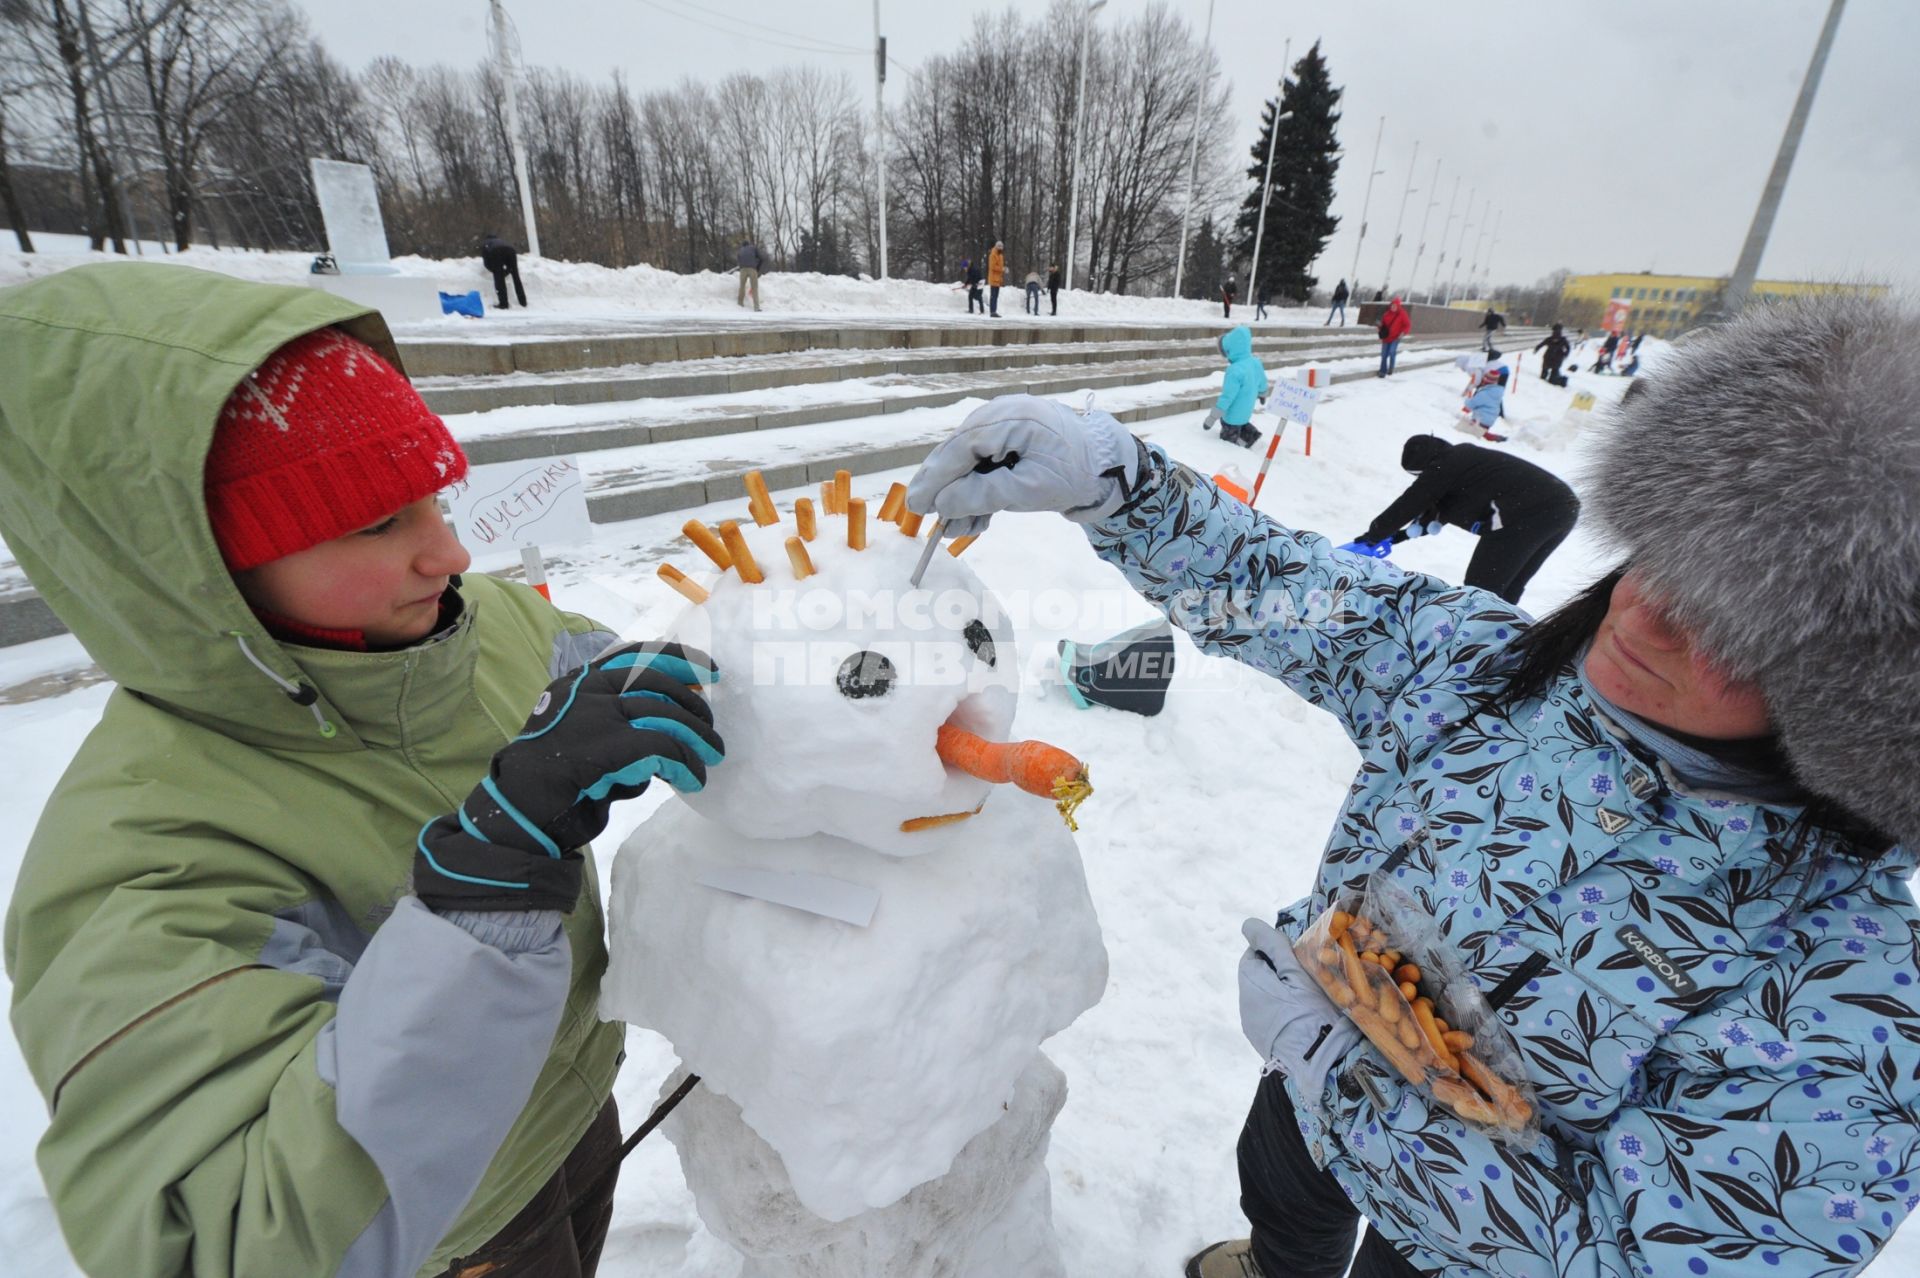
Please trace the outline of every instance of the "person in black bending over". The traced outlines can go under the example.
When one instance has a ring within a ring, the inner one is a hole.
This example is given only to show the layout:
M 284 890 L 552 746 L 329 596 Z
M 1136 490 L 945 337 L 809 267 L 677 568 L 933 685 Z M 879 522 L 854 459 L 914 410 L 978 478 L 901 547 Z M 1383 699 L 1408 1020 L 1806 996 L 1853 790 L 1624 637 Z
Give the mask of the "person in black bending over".
M 480 251 L 483 265 L 492 275 L 497 295 L 497 304 L 500 309 L 510 309 L 506 281 L 511 278 L 520 307 L 527 308 L 528 302 L 517 267 L 517 250 L 494 233 L 487 233 L 481 242 Z
M 1561 365 L 1572 349 L 1570 341 L 1564 334 L 1562 324 L 1554 323 L 1550 334 L 1532 349 L 1536 352 L 1544 351 L 1541 367 L 1541 378 L 1554 386 L 1565 387 L 1568 379 L 1561 372 Z
M 1449 524 L 1479 535 L 1479 544 L 1467 567 L 1463 584 L 1487 590 L 1515 605 L 1529 581 L 1574 527 L 1581 505 L 1570 486 L 1541 467 L 1493 449 L 1421 435 L 1408 439 L 1403 447 L 1401 467 L 1419 477 L 1352 544 L 1381 557 L 1392 544 L 1437 530 L 1439 524 Z

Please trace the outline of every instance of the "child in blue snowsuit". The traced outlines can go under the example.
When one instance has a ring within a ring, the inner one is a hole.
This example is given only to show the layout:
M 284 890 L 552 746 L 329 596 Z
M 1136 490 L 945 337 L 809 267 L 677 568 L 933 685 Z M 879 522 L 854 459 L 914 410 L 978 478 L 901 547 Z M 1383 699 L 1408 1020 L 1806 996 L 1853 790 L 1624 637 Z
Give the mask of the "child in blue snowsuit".
M 1467 417 L 1456 424 L 1464 432 L 1491 442 L 1502 442 L 1507 437 L 1497 434 L 1493 429 L 1500 420 L 1509 377 L 1507 367 L 1492 364 L 1478 374 L 1476 383 L 1464 402 L 1462 411 Z
M 1920 561 L 1913 539 L 1912 476 L 1920 472 L 1920 421 L 1903 409 L 1920 395 L 1920 316 L 1882 300 L 1814 298 L 1753 310 L 1675 356 L 1607 422 L 1586 501 L 1625 560 L 1558 612 L 1538 622 L 1492 595 L 1351 554 L 1248 508 L 1103 415 L 1019 395 L 983 405 L 922 464 L 907 499 L 957 537 L 979 532 L 996 510 L 1060 511 L 1203 651 L 1249 664 L 1337 719 L 1362 760 L 1335 820 L 1309 897 L 1243 925 L 1241 1025 L 1265 1066 L 1238 1148 L 1241 1189 L 1253 1236 L 1210 1245 L 1187 1264 L 1187 1278 L 1376 1278 L 1742 1278 L 1858 1275 L 1920 1203 L 1920 916 L 1910 881 L 1920 846 L 1920 734 L 1914 726 Z M 1517 1049 L 1540 1129 L 1513 1145 L 1464 1125 L 1427 1087 L 1407 1082 L 1302 968 L 1291 943 L 1341 895 L 1378 874 L 1413 896 Z M 1746 427 L 1756 381 L 1786 355 L 1819 343 L 1825 355 L 1784 406 L 1819 437 L 1759 438 Z M 1780 473 L 1796 474 L 1803 506 L 1793 520 L 1756 520 Z M 1848 440 L 1876 440 L 1876 466 L 1854 466 Z
M 1231 330 L 1220 338 L 1218 344 L 1221 354 L 1229 361 L 1221 392 L 1203 425 L 1203 431 L 1220 422 L 1222 439 L 1251 449 L 1263 433 L 1250 425 L 1251 414 L 1264 402 L 1270 389 L 1265 369 L 1252 350 L 1252 336 L 1249 329 L 1243 326 Z

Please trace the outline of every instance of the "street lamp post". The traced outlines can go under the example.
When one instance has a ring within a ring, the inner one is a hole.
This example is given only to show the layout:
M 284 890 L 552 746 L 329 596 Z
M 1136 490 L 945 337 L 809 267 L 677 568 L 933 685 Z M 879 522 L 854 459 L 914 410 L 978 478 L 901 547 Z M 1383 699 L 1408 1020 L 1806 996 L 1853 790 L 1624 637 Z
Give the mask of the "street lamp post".
M 1212 68 L 1211 31 L 1214 9 L 1214 0 L 1209 0 L 1208 15 L 1201 53 L 1201 64 L 1196 93 L 1191 130 L 1186 182 L 1186 197 L 1184 203 L 1173 296 L 1177 298 L 1181 296 L 1185 252 L 1189 230 L 1197 165 L 1197 144 L 1202 112 Z
M 874 0 L 875 53 L 876 57 L 875 123 L 876 131 L 876 176 L 878 192 L 878 224 L 879 278 L 884 281 L 888 276 L 887 206 L 886 175 L 886 124 L 884 115 L 883 92 L 886 70 L 886 39 L 880 32 L 880 0 Z
M 1071 292 L 1076 266 L 1077 209 L 1080 186 L 1080 167 L 1085 95 L 1092 17 L 1108 0 L 1089 0 L 1084 14 L 1080 61 L 1075 101 L 1073 162 L 1069 214 L 1067 257 L 1065 265 L 1065 287 Z
M 516 180 L 519 190 L 528 254 L 534 258 L 541 255 L 527 165 L 519 124 L 516 83 L 517 73 L 503 0 L 491 0 L 493 28 L 500 61 L 500 71 L 503 84 L 503 106 Z
M 1487 236 L 1488 229 L 1485 223 L 1486 209 L 1483 208 L 1480 232 L 1475 239 L 1475 249 L 1469 264 L 1467 285 L 1470 290 L 1474 289 L 1477 276 L 1481 245 Z M 1490 197 L 1487 205 L 1490 207 Z
M 1494 225 L 1487 252 L 1487 259 L 1482 269 L 1483 273 L 1482 278 L 1483 292 L 1490 293 L 1491 285 L 1491 264 L 1494 252 L 1500 241 L 1500 230 L 1504 210 L 1496 212 Z
M 1384 172 L 1378 169 L 1379 151 L 1384 132 L 1384 114 L 1380 119 L 1376 137 L 1376 144 L 1365 194 L 1352 269 L 1349 275 L 1350 288 L 1357 301 L 1360 287 L 1357 271 L 1367 226 L 1366 218 L 1374 178 Z
M 1284 101 L 1285 83 L 1284 75 L 1281 82 L 1281 94 L 1276 100 L 1276 112 L 1270 137 L 1252 259 L 1249 266 L 1246 289 L 1246 298 L 1250 300 L 1256 296 L 1254 291 L 1271 192 L 1271 177 L 1278 131 L 1281 121 L 1292 117 L 1292 112 L 1278 111 L 1280 104 Z
M 1431 180 L 1429 190 L 1432 196 L 1425 206 L 1414 263 L 1410 271 L 1407 295 L 1411 298 L 1413 291 L 1417 286 L 1417 277 L 1420 263 L 1426 244 L 1426 236 L 1432 210 L 1440 204 L 1437 198 L 1438 181 L 1442 162 L 1436 159 L 1434 176 Z
M 1456 216 L 1455 207 L 1461 178 L 1457 176 L 1448 204 L 1449 209 L 1438 248 L 1434 278 L 1427 295 L 1427 301 L 1430 305 L 1433 295 L 1440 291 L 1440 276 L 1446 261 L 1445 247 L 1449 237 L 1452 224 Z
M 1783 190 L 1787 182 L 1846 0 L 1833 0 L 1810 63 L 1739 258 L 1720 305 L 1720 313 L 1730 318 L 1743 307 L 1752 288 Z
M 1462 229 L 1456 245 L 1452 268 L 1449 270 L 1447 287 L 1442 305 L 1451 305 L 1458 275 L 1458 270 L 1465 251 L 1465 240 L 1473 225 L 1473 207 L 1478 188 L 1470 188 L 1469 201 L 1462 224 Z
M 1406 189 L 1403 193 L 1403 200 L 1396 218 L 1395 230 L 1384 280 L 1385 287 L 1391 294 L 1392 286 L 1392 269 L 1402 237 L 1401 233 L 1407 204 L 1416 188 L 1411 186 L 1420 146 L 1420 141 L 1416 140 L 1409 166 Z

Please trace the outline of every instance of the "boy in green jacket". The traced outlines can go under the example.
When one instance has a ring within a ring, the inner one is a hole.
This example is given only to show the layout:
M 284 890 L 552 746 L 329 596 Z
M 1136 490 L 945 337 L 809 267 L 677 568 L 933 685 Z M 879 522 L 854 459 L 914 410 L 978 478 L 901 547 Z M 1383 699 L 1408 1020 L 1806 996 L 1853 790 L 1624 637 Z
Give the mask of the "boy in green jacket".
M 51 1113 L 37 1159 L 70 1247 L 90 1274 L 384 1275 L 455 1272 L 591 1274 L 608 1221 L 619 1128 L 610 1097 L 624 1030 L 595 1014 L 604 956 L 597 885 L 581 848 L 654 774 L 695 790 L 722 752 L 704 698 L 688 686 L 718 677 L 703 654 L 655 645 L 612 647 L 614 635 L 514 584 L 472 576 L 433 499 L 467 469 L 459 447 L 406 381 L 381 318 L 316 290 L 255 285 L 169 265 L 81 266 L 0 294 L 0 533 L 45 599 L 119 686 L 48 802 L 29 845 L 5 924 L 13 1027 Z M 569 1220 L 564 1205 L 596 1181 L 601 1191 Z

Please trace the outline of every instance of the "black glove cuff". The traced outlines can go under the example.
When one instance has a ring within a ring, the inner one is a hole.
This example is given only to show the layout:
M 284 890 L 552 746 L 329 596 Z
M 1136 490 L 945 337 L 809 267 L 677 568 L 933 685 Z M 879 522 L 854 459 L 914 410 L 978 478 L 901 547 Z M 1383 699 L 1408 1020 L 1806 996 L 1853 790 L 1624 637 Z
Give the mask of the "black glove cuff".
M 571 849 L 556 859 L 543 853 L 530 853 L 510 843 L 490 843 L 474 837 L 461 828 L 457 815 L 447 814 L 428 824 L 416 844 L 413 875 L 416 895 L 432 910 L 456 909 L 486 911 L 551 909 L 566 913 L 574 908 L 581 890 L 583 857 Z

